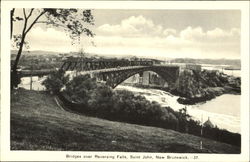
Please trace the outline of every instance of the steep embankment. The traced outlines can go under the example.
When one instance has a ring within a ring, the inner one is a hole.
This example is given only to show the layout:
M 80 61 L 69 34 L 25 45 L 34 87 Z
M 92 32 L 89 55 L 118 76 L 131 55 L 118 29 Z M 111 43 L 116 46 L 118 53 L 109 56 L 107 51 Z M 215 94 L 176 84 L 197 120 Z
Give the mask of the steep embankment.
M 116 122 L 75 114 L 61 109 L 56 103 L 53 97 L 44 92 L 38 92 L 19 89 L 16 95 L 12 94 L 11 109 L 11 150 L 66 150 L 89 151 L 114 151 L 145 152 L 202 152 L 225 153 L 240 153 L 240 148 L 211 140 L 195 136 L 164 129 Z M 199 150 L 199 143 L 202 138 L 204 150 Z
M 185 70 L 181 72 L 176 85 L 175 86 L 171 91 L 173 93 L 183 97 L 178 99 L 179 102 L 185 104 L 194 104 L 198 102 L 201 102 L 209 100 L 225 93 L 227 93 L 240 94 L 241 88 L 240 90 L 241 80 L 242 79 L 234 77 L 225 75 L 216 71 L 211 71 L 207 70 L 199 71 Z

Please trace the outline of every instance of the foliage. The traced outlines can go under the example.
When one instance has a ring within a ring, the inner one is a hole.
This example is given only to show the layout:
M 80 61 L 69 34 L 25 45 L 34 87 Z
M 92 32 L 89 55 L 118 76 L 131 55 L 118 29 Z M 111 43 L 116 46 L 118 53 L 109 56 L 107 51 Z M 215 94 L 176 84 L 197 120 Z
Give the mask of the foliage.
M 12 47 L 18 49 L 20 48 L 21 44 L 22 35 L 20 34 L 16 34 L 18 35 L 13 35 L 13 38 Z M 30 48 L 30 47 L 28 42 L 26 41 L 24 41 L 23 44 L 27 50 L 28 49 Z
M 97 83 L 96 90 L 92 91 L 90 98 L 88 102 L 88 106 L 90 107 L 92 113 L 96 115 L 96 116 L 105 117 L 107 118 L 109 115 L 114 103 L 113 92 L 111 88 L 107 86 L 102 83 L 98 84 Z
M 168 128 L 177 129 L 177 125 L 178 121 L 174 114 L 166 108 L 162 108 L 158 103 L 149 101 L 144 97 L 139 95 L 135 95 L 131 92 L 127 91 L 114 91 L 109 87 L 102 83 L 98 83 L 92 78 L 88 75 L 81 75 L 76 77 L 66 85 L 66 89 L 65 92 L 72 102 L 78 104 L 78 106 L 70 105 L 73 107 L 79 112 L 85 113 L 96 116 L 112 120 L 127 121 L 125 122 L 136 123 L 146 125 L 154 125 L 163 127 Z
M 185 69 L 180 73 L 177 81 L 175 85 L 170 88 L 171 93 L 183 97 L 178 99 L 178 103 L 179 102 L 183 104 L 194 104 L 198 102 L 201 102 L 209 100 L 213 98 L 226 92 L 227 93 L 239 93 L 240 91 L 240 84 L 241 86 L 240 78 L 230 77 L 232 76 L 227 76 L 217 71 L 204 70 L 200 71 L 195 71 L 187 69 Z
M 67 32 L 72 40 L 72 45 L 76 40 L 80 42 L 80 35 L 84 34 L 90 37 L 94 37 L 94 33 L 89 29 L 89 25 L 94 25 L 94 19 L 92 15 L 91 10 L 71 9 L 59 9 L 53 8 L 33 9 L 35 8 L 28 9 L 22 8 L 23 15 L 15 16 L 15 9 L 12 9 L 10 19 L 11 17 L 11 40 L 12 37 L 14 22 L 19 21 L 23 22 L 22 32 L 17 34 L 13 36 L 13 43 L 12 45 L 18 49 L 17 55 L 14 63 L 12 67 L 12 75 L 13 75 L 12 79 L 16 79 L 17 72 L 17 68 L 24 46 L 29 47 L 28 43 L 25 39 L 27 35 L 34 25 L 40 23 L 56 27 L 61 28 Z M 18 81 L 14 80 L 10 82 L 16 85 L 11 85 L 11 87 L 17 86 Z
M 42 83 L 46 88 L 46 89 L 55 94 L 58 94 L 56 93 L 60 92 L 61 88 L 69 81 L 69 76 L 65 76 L 64 73 L 65 75 L 64 71 L 60 70 L 58 71 L 52 72 Z
M 193 135 L 200 136 L 201 126 L 200 122 L 193 120 L 187 113 L 186 108 L 180 109 L 180 112 L 175 111 L 169 107 L 162 107 L 157 103 L 148 101 L 144 96 L 136 95 L 129 91 L 121 90 L 114 91 L 109 87 L 102 83 L 98 83 L 93 79 L 88 76 L 76 76 L 72 81 L 67 84 L 66 89 L 63 94 L 65 95 L 60 94 L 60 99 L 72 110 L 89 115 L 107 119 L 112 120 L 138 124 L 176 130 L 180 132 L 188 133 Z M 216 128 L 209 128 L 205 127 L 203 135 L 205 137 L 235 145 L 240 146 L 240 135 Z
M 71 35 L 69 35 L 73 40 L 79 38 L 81 34 L 85 34 L 88 36 L 93 37 L 94 35 L 94 33 L 92 31 L 85 27 L 87 24 L 92 25 L 94 24 L 94 19 L 92 15 L 91 10 L 68 9 L 57 9 L 47 8 L 42 10 L 45 14 L 46 19 L 47 17 L 47 21 L 43 22 L 42 20 L 40 23 L 44 23 L 48 25 L 52 25 L 58 27 L 63 27 L 65 31 L 66 31 Z
M 66 90 L 67 94 L 71 97 L 72 101 L 86 105 L 91 96 L 90 96 L 93 90 L 96 89 L 97 85 L 95 83 L 95 79 L 90 77 L 89 75 L 79 75 L 81 76 L 74 77 L 74 78 L 70 83 L 66 85 Z
M 25 150 L 51 151 L 55 150 L 68 151 L 103 151 L 136 152 L 174 152 L 178 153 L 182 152 L 187 153 L 198 153 L 203 152 L 203 153 L 240 154 L 240 147 L 232 146 L 222 143 L 209 140 L 210 139 L 201 138 L 168 130 L 160 129 L 153 127 L 147 127 L 117 122 L 111 122 L 106 120 L 90 117 L 84 115 L 76 114 L 58 109 L 53 98 L 45 93 L 37 91 L 31 91 L 23 89 L 17 89 L 18 93 L 11 96 L 11 120 L 10 125 L 10 148 L 12 151 Z M 200 150 L 199 147 L 199 141 L 203 139 L 204 149 Z M 112 141 L 116 140 L 115 145 Z
M 21 41 L 32 28 L 35 24 L 44 24 L 55 27 L 61 28 L 67 32 L 72 40 L 79 40 L 80 35 L 83 34 L 88 35 L 86 36 L 92 37 L 95 35 L 89 28 L 88 30 L 89 25 L 94 25 L 94 18 L 91 12 L 91 10 L 73 9 L 61 9 L 51 8 L 37 9 L 31 8 L 33 9 L 23 9 L 23 15 L 21 15 L 15 16 L 15 11 L 13 8 L 12 13 L 13 11 L 11 20 L 12 24 L 15 22 L 20 21 L 24 22 L 23 31 L 22 33 L 13 36 L 13 42 L 15 43 L 12 45 L 19 49 L 23 44 L 21 43 L 27 44 L 29 43 L 25 41 L 23 42 Z

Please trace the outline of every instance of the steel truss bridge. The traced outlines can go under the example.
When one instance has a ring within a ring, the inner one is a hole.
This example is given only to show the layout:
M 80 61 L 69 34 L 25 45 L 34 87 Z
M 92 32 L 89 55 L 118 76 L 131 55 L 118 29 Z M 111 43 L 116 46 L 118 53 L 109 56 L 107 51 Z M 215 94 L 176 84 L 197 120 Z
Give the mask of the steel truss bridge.
M 180 73 L 183 69 L 187 68 L 193 70 L 201 69 L 200 65 L 185 66 L 183 65 L 168 64 L 166 65 L 156 64 L 152 61 L 140 61 L 118 60 L 102 60 L 102 61 L 78 59 L 71 59 L 73 60 L 68 60 L 63 63 L 60 69 L 66 72 L 72 80 L 76 76 L 81 75 L 85 75 L 89 74 L 92 77 L 96 77 L 98 81 L 104 81 L 108 85 L 114 88 L 121 83 L 130 77 L 136 74 L 141 74 L 145 71 L 151 71 L 156 73 L 164 79 L 169 84 L 175 84 L 178 79 Z M 42 76 L 47 75 L 56 70 L 38 70 L 34 71 L 21 71 L 20 74 L 21 77 L 30 76 Z
M 114 88 L 121 83 L 127 79 L 131 76 L 132 76 L 139 73 L 140 74 L 145 71 L 152 71 L 156 73 L 160 76 L 170 84 L 175 83 L 178 78 L 179 74 L 180 66 L 176 65 L 155 65 L 154 66 L 153 61 L 130 61 L 126 60 L 122 61 L 123 60 L 113 61 L 106 60 L 104 61 L 96 61 L 76 60 L 70 60 L 72 61 L 68 61 L 64 62 L 61 68 L 62 70 L 66 71 L 66 74 L 69 74 L 71 79 L 79 75 L 85 75 L 89 74 L 92 78 L 93 77 L 97 78 L 97 80 L 107 82 L 105 83 L 113 88 Z

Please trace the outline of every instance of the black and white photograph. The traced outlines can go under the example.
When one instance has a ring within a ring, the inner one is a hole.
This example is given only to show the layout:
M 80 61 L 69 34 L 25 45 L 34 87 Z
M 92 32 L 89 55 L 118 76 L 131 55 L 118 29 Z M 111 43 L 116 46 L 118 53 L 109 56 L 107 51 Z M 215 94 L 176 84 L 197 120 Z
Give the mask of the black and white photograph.
M 249 39 L 243 26 L 246 16 L 244 5 L 250 2 L 236 3 L 231 7 L 210 9 L 193 7 L 165 8 L 158 4 L 159 8 L 150 6 L 151 3 L 143 3 L 147 7 L 136 6 L 130 7 L 120 6 L 113 2 L 114 7 L 95 7 L 91 5 L 78 2 L 63 6 L 58 0 L 57 5 L 26 5 L 17 6 L 13 2 L 8 5 L 8 9 L 2 10 L 8 19 L 6 31 L 4 38 L 8 43 L 6 51 L 10 52 L 8 56 L 1 51 L 1 127 L 8 130 L 8 140 L 1 139 L 2 146 L 6 142 L 9 154 L 14 153 L 20 155 L 29 151 L 37 153 L 47 151 L 51 157 L 53 152 L 63 153 L 59 159 L 89 161 L 96 161 L 204 161 L 203 157 L 213 155 L 219 159 L 211 158 L 207 161 L 223 161 L 221 155 L 230 155 L 232 161 L 248 161 L 249 145 L 245 141 L 249 140 L 249 102 L 249 59 L 249 52 L 242 48 Z M 7 111 L 7 126 L 3 126 L 3 115 Z M 8 89 L 9 95 L 4 95 L 4 89 Z M 7 69 L 2 63 L 7 61 Z M 9 75 L 7 82 L 3 79 Z M 34 159 L 39 157 L 30 157 L 26 159 Z

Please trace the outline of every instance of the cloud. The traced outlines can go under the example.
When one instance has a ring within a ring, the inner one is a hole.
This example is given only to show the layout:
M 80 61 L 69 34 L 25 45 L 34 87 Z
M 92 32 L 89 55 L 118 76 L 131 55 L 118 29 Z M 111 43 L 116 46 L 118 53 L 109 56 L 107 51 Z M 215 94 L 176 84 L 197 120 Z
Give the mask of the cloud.
M 180 38 L 186 40 L 194 41 L 195 40 L 199 40 L 203 38 L 204 38 L 205 34 L 202 29 L 203 28 L 199 27 L 193 28 L 189 26 L 190 27 L 188 27 L 180 32 Z
M 178 32 L 174 29 L 166 29 L 163 31 L 163 35 L 167 36 L 172 34 L 176 34 Z
M 153 21 L 142 16 L 132 16 L 123 20 L 117 24 L 104 24 L 96 28 L 96 35 L 93 39 L 96 45 L 96 47 L 91 46 L 89 42 L 89 38 L 81 38 L 81 44 L 76 46 L 71 46 L 71 39 L 66 35 L 64 31 L 60 31 L 53 28 L 42 29 L 40 26 L 33 28 L 28 35 L 28 40 L 30 41 L 30 45 L 32 49 L 50 50 L 66 52 L 71 51 L 76 51 L 83 47 L 86 51 L 98 53 L 121 54 L 131 54 L 145 56 L 145 55 L 173 57 L 187 57 L 210 58 L 220 58 L 224 57 L 229 58 L 240 58 L 240 29 L 236 28 L 231 28 L 229 31 L 218 27 L 210 30 L 204 30 L 201 26 L 193 27 L 189 26 L 180 31 L 170 28 L 165 28 L 159 24 L 155 24 Z
M 228 44 L 233 43 L 239 43 L 240 35 L 240 30 L 236 28 L 232 28 L 231 30 L 227 31 L 220 28 L 216 28 L 211 30 L 204 31 L 202 27 L 198 26 L 194 27 L 189 26 L 184 29 L 180 31 L 170 28 L 163 28 L 163 26 L 159 24 L 155 24 L 151 19 L 148 19 L 142 16 L 132 16 L 122 20 L 119 24 L 106 24 L 102 25 L 97 28 L 97 36 L 116 37 L 122 37 L 128 41 L 127 44 L 131 45 L 131 41 L 129 41 L 125 38 L 138 38 L 144 38 L 149 37 L 152 41 L 162 37 L 162 40 L 158 43 L 162 44 L 162 42 L 166 43 L 167 42 L 172 45 L 175 44 L 186 46 L 187 44 L 198 43 L 198 44 L 205 43 L 203 44 L 210 43 L 219 43 L 223 45 L 224 42 Z M 121 44 L 125 44 L 121 40 L 117 41 Z M 148 46 L 147 42 L 140 39 L 142 41 Z
M 240 30 L 236 28 L 232 28 L 231 30 L 227 31 L 220 28 L 216 28 L 212 30 L 204 31 L 201 27 L 197 27 L 193 28 L 189 26 L 190 27 L 188 27 L 180 32 L 180 38 L 184 40 L 187 40 L 197 42 L 226 42 L 224 43 L 233 42 L 239 42 L 240 34 Z
M 118 29 L 114 30 L 109 29 L 114 33 L 110 35 L 100 34 L 94 39 L 98 48 L 103 50 L 97 51 L 104 53 L 108 51 L 112 53 L 112 51 L 116 53 L 123 53 L 125 54 L 132 53 L 144 56 L 144 54 L 155 56 L 163 56 L 165 52 L 165 57 L 187 57 L 210 58 L 240 58 L 240 30 L 236 28 L 233 28 L 229 30 L 224 30 L 220 28 L 215 28 L 211 30 L 204 31 L 202 27 L 193 27 L 189 26 L 179 32 L 174 29 L 169 28 L 165 29 L 161 28 L 157 33 L 158 34 L 148 32 L 146 35 L 145 33 L 150 27 L 152 28 L 156 26 L 152 21 L 146 19 L 140 18 L 140 21 L 135 17 L 124 20 L 121 24 L 109 25 Z M 142 23 L 147 26 L 147 30 L 139 30 Z M 133 36 L 131 31 L 141 36 Z M 125 32 L 129 27 L 134 30 L 130 30 Z M 129 24 L 126 29 L 125 24 Z M 120 49 L 120 52 L 117 51 Z M 151 35 L 149 38 L 149 34 Z
M 44 29 L 38 26 L 36 27 L 35 27 L 28 33 L 27 38 L 28 43 L 29 41 L 30 46 L 30 50 L 43 50 L 48 51 L 67 52 L 74 51 L 78 49 L 78 45 L 72 45 L 72 39 L 63 31 L 57 30 L 54 28 L 46 28 Z
M 130 37 L 147 36 L 152 36 L 162 34 L 163 27 L 160 25 L 155 25 L 153 21 L 142 16 L 132 16 L 128 18 L 123 20 L 122 20 L 120 24 L 113 25 L 107 24 L 102 25 L 97 28 L 97 32 L 101 34 L 102 35 L 118 35 Z

